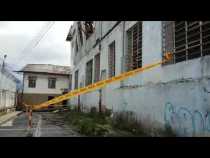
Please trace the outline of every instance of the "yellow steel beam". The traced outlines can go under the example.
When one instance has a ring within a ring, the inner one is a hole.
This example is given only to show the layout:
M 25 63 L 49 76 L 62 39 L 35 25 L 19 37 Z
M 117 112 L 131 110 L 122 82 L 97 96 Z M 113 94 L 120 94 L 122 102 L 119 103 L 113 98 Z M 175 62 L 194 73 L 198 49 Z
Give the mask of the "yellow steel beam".
M 163 60 L 155 63 L 144 66 L 145 67 L 138 68 L 134 70 L 127 72 L 125 72 L 117 76 L 107 79 L 94 83 L 83 88 L 80 88 L 72 91 L 66 94 L 62 95 L 50 100 L 38 105 L 28 105 L 24 104 L 27 106 L 30 106 L 31 109 L 35 110 L 48 107 L 50 105 L 54 104 L 59 103 L 65 100 L 70 99 L 79 95 L 87 93 L 106 86 L 107 85 L 112 83 L 115 82 L 124 80 L 128 78 L 144 71 L 149 70 L 160 65 L 169 61 L 172 60 L 172 54 L 170 53 L 165 53 L 164 58 Z M 57 105 L 52 105 L 55 106 Z

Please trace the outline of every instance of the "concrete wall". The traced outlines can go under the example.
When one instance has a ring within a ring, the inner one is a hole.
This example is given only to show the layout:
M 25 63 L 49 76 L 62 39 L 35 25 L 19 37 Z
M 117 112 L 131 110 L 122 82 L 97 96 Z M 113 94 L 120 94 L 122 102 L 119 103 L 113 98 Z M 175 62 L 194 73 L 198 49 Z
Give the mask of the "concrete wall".
M 68 89 L 69 87 L 69 78 L 68 76 L 52 75 L 37 74 L 29 73 L 25 73 L 24 76 L 24 93 L 31 94 L 60 94 L 62 93 L 62 89 Z M 34 88 L 29 88 L 28 85 L 28 76 L 31 76 L 29 75 L 33 76 L 37 76 L 36 85 L 36 87 Z M 53 77 L 56 78 L 56 87 L 57 88 L 53 89 L 48 88 L 48 79 L 49 77 Z
M 56 94 L 40 94 L 34 93 L 36 94 L 29 93 L 31 94 L 25 94 L 23 95 L 23 99 L 24 103 L 31 105 L 39 104 L 44 102 L 47 101 L 49 96 L 55 97 L 60 95 Z
M 7 72 L 1 72 L 0 70 L 0 110 L 3 109 L 14 107 L 15 103 L 16 95 L 16 82 L 15 82 L 13 77 Z M 1 71 L 1 66 L 0 69 Z
M 104 88 L 102 93 L 102 104 L 116 112 L 117 111 L 134 111 L 138 118 L 144 122 L 146 126 L 150 126 L 160 128 L 170 125 L 177 134 L 181 136 L 196 136 L 200 135 L 205 136 L 209 135 L 210 129 L 210 56 L 206 56 L 175 64 L 160 66 L 123 81 L 122 87 L 119 83 L 114 83 Z M 162 60 L 162 50 L 161 21 L 143 21 L 143 41 L 142 46 L 143 65 L 149 64 L 157 61 Z M 123 23 L 121 23 L 101 42 L 101 61 L 100 70 L 106 70 L 106 76 L 107 78 L 108 66 L 108 46 L 114 39 L 116 42 L 116 75 L 122 73 L 122 64 L 123 48 L 126 50 L 126 45 L 123 47 L 123 41 L 127 40 L 123 38 Z M 79 82 L 83 79 L 85 79 L 85 68 L 86 62 L 93 58 L 93 57 L 99 50 L 97 46 L 88 53 L 85 57 L 81 58 L 79 63 L 75 65 L 74 70 L 79 69 Z M 89 107 L 94 106 L 98 107 L 99 93 L 96 91 L 81 96 L 81 101 L 84 107 Z M 136 22 L 125 22 L 125 31 L 132 27 Z M 72 104 L 77 104 L 77 98 L 68 101 Z M 103 29 L 107 30 L 106 25 L 103 25 Z M 74 73 L 73 75 L 73 84 L 74 82 Z M 107 24 L 107 27 L 111 25 Z

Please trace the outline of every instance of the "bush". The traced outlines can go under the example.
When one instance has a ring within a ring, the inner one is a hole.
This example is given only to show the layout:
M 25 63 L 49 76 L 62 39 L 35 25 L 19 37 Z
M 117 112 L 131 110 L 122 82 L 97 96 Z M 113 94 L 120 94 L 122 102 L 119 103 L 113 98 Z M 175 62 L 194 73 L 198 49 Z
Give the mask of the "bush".
M 105 109 L 104 115 L 108 117 L 110 117 L 112 113 L 112 110 L 110 109 Z
M 114 117 L 112 123 L 114 128 L 127 131 L 130 132 L 135 135 L 142 136 L 147 136 L 147 135 L 140 121 L 137 120 L 133 112 L 128 111 L 126 112 L 119 112 L 114 114 Z
M 92 114 L 96 114 L 97 112 L 97 111 L 96 107 L 91 107 L 90 112 Z
M 94 122 L 90 119 L 84 119 L 86 120 L 82 120 L 78 126 L 79 128 L 79 132 L 82 134 L 89 136 L 103 136 L 107 134 L 108 132 L 109 134 L 109 131 L 111 127 L 112 126 L 106 125 L 102 125 Z

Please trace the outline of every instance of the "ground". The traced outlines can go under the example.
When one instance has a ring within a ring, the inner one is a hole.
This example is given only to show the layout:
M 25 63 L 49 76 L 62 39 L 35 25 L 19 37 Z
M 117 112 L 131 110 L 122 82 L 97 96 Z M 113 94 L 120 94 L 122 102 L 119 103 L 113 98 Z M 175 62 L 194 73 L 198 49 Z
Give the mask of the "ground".
M 76 137 L 81 135 L 79 134 L 73 130 L 68 126 L 66 126 L 61 120 L 60 121 L 58 116 L 55 116 L 55 114 L 51 112 L 34 112 L 33 115 L 33 126 L 32 130 L 28 130 L 28 121 L 26 113 L 22 113 L 22 114 L 8 121 L 0 126 L 0 137 L 26 137 L 30 136 L 39 137 Z
M 96 137 L 94 136 L 101 137 L 131 137 L 136 136 L 140 137 L 151 136 L 175 136 L 170 130 L 162 131 L 156 129 L 156 132 L 149 130 L 145 130 L 142 125 L 134 120 L 128 119 L 122 115 L 115 116 L 115 119 L 111 118 L 110 113 L 104 113 L 92 112 L 88 113 L 78 112 L 74 110 L 62 109 L 58 110 L 54 110 L 50 112 L 49 111 L 43 112 L 33 112 L 32 121 L 32 128 L 28 128 L 28 115 L 24 112 L 20 114 L 6 122 L 0 125 L 0 137 L 76 137 L 87 136 Z

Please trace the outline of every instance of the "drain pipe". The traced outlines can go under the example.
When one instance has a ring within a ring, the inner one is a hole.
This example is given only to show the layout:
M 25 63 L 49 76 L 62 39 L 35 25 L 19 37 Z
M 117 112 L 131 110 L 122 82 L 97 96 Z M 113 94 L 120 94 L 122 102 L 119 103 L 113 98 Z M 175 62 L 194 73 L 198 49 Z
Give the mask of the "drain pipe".
M 99 113 L 102 113 L 102 89 L 99 89 Z M 101 51 L 101 39 L 102 39 L 102 21 L 100 21 L 100 40 L 99 40 L 99 51 Z M 100 54 L 102 53 L 100 52 Z M 99 67 L 100 67 L 100 64 Z M 100 75 L 101 76 L 101 75 Z M 100 77 L 101 78 L 101 77 Z

